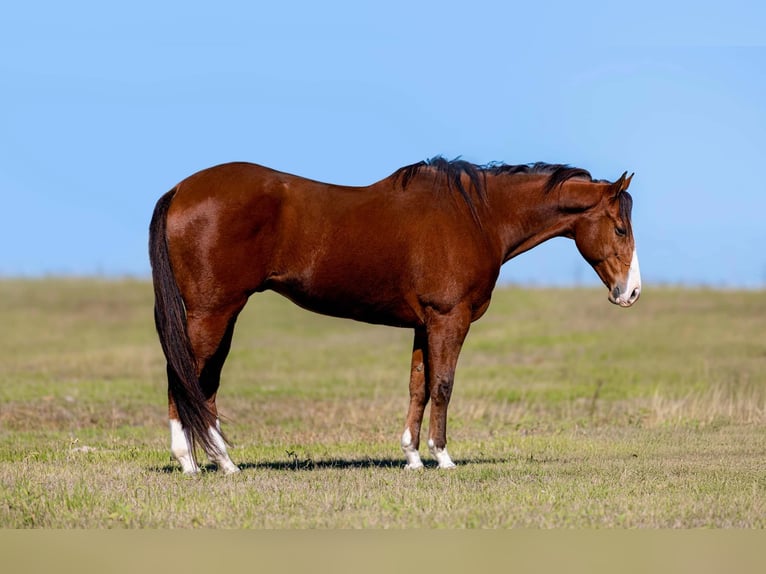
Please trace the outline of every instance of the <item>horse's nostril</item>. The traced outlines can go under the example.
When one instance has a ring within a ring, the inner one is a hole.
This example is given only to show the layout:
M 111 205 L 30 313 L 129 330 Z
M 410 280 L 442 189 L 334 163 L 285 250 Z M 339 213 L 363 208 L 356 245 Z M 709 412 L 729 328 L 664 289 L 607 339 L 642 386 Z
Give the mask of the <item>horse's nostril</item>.
M 631 294 L 630 300 L 633 301 L 637 300 L 640 294 L 640 287 L 639 289 L 638 287 L 634 289 Z

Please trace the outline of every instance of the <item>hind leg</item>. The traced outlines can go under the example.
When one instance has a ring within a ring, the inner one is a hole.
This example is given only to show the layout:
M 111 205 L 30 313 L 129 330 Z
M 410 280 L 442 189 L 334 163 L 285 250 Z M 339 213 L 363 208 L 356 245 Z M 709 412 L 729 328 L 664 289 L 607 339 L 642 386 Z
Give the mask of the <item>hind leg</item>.
M 189 309 L 187 317 L 187 330 L 197 364 L 197 375 L 209 410 L 216 415 L 216 426 L 208 429 L 212 444 L 211 448 L 206 449 L 207 456 L 226 474 L 236 473 L 240 470 L 230 459 L 220 428 L 220 422 L 217 418 L 216 396 L 220 381 L 221 370 L 229 351 L 234 327 L 238 314 L 246 300 L 238 304 L 221 309 L 216 312 L 195 312 Z M 196 474 L 199 470 L 194 454 L 194 448 L 188 430 L 182 427 L 172 396 L 169 396 L 169 420 L 171 439 L 171 453 L 180 464 L 185 474 Z M 172 369 L 168 369 L 168 377 L 176 376 Z
M 221 432 L 220 419 L 216 418 L 216 424 L 215 428 L 210 427 L 209 433 L 216 448 L 206 451 L 209 460 L 214 463 L 227 475 L 238 473 L 240 470 L 231 460 L 228 454 L 226 444 Z M 217 410 L 215 406 L 215 395 L 208 402 L 212 412 L 217 414 Z
M 197 474 L 199 470 L 194 454 L 194 448 L 189 434 L 182 426 L 172 395 L 168 392 L 169 406 L 168 411 L 171 442 L 171 455 L 178 461 L 182 468 L 183 473 L 189 475 Z M 168 365 L 168 378 L 177 376 L 171 367 Z
M 239 473 L 239 468 L 232 462 L 228 454 L 225 441 L 221 432 L 220 421 L 217 416 L 216 397 L 220 382 L 221 371 L 229 351 L 236 319 L 244 304 L 244 303 L 213 313 L 208 312 L 200 313 L 190 312 L 187 318 L 189 336 L 197 362 L 200 385 L 207 399 L 208 408 L 216 415 L 216 426 L 208 429 L 214 447 L 206 451 L 208 458 L 226 474 Z
M 172 397 L 169 397 L 169 424 L 171 439 L 171 454 L 181 465 L 183 473 L 191 475 L 199 473 L 199 467 L 195 459 L 193 445 L 188 432 L 183 427 L 179 419 Z M 219 467 L 226 475 L 239 472 L 239 468 L 230 460 L 227 450 L 226 444 L 222 437 L 220 430 L 220 421 L 216 419 L 216 428 L 210 428 L 209 432 L 216 446 L 215 450 L 206 451 L 209 459 Z M 208 402 L 213 404 L 212 409 L 215 413 L 214 397 Z

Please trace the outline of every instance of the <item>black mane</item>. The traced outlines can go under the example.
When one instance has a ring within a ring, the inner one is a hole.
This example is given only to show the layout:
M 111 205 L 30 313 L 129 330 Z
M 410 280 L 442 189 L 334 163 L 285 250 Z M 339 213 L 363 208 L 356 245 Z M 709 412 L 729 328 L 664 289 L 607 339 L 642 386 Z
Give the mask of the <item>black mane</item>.
M 476 194 L 481 201 L 486 201 L 485 184 L 486 169 L 461 159 L 448 160 L 441 156 L 437 156 L 402 168 L 393 174 L 394 181 L 401 181 L 402 189 L 406 188 L 412 179 L 423 169 L 430 168 L 438 174 L 442 174 L 447 180 L 448 188 L 457 190 L 462 196 L 469 208 L 474 219 L 479 222 L 478 214 L 473 198 L 462 182 L 462 175 L 467 176 Z
M 439 155 L 433 158 L 400 168 L 393 175 L 395 182 L 401 181 L 402 189 L 407 187 L 413 178 L 424 169 L 428 168 L 438 174 L 442 174 L 447 180 L 448 187 L 458 191 L 468 206 L 475 220 L 479 220 L 474 198 L 470 192 L 463 184 L 462 175 L 467 176 L 477 198 L 482 202 L 486 202 L 486 175 L 540 174 L 549 176 L 544 190 L 547 194 L 570 179 L 577 178 L 591 182 L 595 181 L 587 170 L 560 164 L 551 164 L 540 162 L 530 164 L 510 165 L 499 163 L 491 163 L 483 165 L 477 165 L 461 159 L 448 160 Z
M 494 164 L 480 168 L 487 170 L 491 173 L 496 175 L 505 174 L 537 174 L 548 175 L 549 177 L 545 187 L 545 194 L 550 192 L 570 179 L 576 178 L 585 180 L 591 183 L 595 181 L 587 170 L 563 164 L 550 164 L 542 162 L 518 165 Z

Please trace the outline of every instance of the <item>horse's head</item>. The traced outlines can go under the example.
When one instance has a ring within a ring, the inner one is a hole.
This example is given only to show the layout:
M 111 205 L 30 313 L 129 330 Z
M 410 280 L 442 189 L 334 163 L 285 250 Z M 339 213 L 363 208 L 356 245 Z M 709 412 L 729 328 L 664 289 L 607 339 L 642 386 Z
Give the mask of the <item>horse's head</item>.
M 594 269 L 609 290 L 609 299 L 612 303 L 628 308 L 639 298 L 641 290 L 641 281 L 639 267 L 631 221 L 632 198 L 627 191 L 632 177 L 625 172 L 618 181 L 605 187 L 599 186 L 604 193 L 598 202 L 583 212 L 574 225 L 573 234 L 578 250 Z

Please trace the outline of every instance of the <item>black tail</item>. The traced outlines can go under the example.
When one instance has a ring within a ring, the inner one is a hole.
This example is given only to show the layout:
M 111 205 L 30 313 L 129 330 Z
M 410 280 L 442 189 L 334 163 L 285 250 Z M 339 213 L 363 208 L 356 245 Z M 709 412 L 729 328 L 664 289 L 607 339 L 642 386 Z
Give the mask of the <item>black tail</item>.
M 216 425 L 215 415 L 209 410 L 197 376 L 196 362 L 187 331 L 186 313 L 184 303 L 173 273 L 168 251 L 166 232 L 166 224 L 168 209 L 177 190 L 173 189 L 160 198 L 156 205 L 150 225 L 149 242 L 149 251 L 155 295 L 155 324 L 167 363 L 169 392 L 173 399 L 183 428 L 188 432 L 193 446 L 198 442 L 209 452 L 214 451 L 216 447 L 208 431 Z

